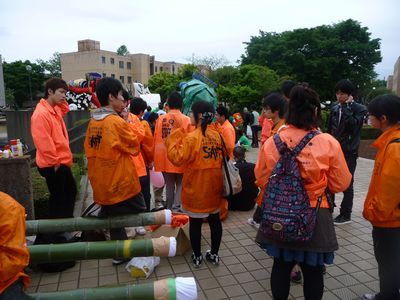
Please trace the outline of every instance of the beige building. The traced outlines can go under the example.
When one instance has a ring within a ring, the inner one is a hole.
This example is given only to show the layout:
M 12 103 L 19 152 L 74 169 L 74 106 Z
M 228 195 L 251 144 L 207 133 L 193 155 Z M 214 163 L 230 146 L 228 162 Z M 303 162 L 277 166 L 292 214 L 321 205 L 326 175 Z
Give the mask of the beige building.
M 396 62 L 394 68 L 394 73 L 388 77 L 387 84 L 387 88 L 392 91 L 398 96 L 400 96 L 400 57 L 399 57 Z
M 173 62 L 164 62 L 156 61 L 154 56 L 146 54 L 129 54 L 125 56 L 117 55 L 117 53 L 100 49 L 100 41 L 88 40 L 78 41 L 78 52 L 65 53 L 61 54 L 61 66 L 62 78 L 67 81 L 76 79 L 85 78 L 85 74 L 89 72 L 96 72 L 101 74 L 105 77 L 112 77 L 120 80 L 125 86 L 129 88 L 133 82 L 139 82 L 147 85 L 150 76 L 160 72 L 167 72 L 175 75 L 184 64 Z

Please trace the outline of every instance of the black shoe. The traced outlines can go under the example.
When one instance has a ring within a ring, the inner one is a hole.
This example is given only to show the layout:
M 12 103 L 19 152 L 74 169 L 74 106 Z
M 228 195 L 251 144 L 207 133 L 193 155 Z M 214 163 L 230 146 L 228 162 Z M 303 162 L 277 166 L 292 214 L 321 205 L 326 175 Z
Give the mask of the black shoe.
M 130 261 L 130 258 L 124 258 L 122 259 L 114 259 L 112 260 L 112 264 L 113 266 L 117 266 L 129 261 Z
M 352 222 L 350 217 L 346 217 L 340 214 L 340 215 L 337 216 L 334 220 L 334 224 L 337 225 L 341 225 L 348 224 Z
M 211 250 L 207 250 L 206 253 L 206 260 L 210 262 L 214 265 L 219 265 L 220 259 L 218 255 L 216 254 L 211 254 Z
M 377 299 L 377 295 L 379 294 L 364 294 L 362 297 L 363 300 L 375 300 Z
M 192 252 L 192 257 L 191 255 L 193 265 L 195 268 L 199 268 L 202 263 L 203 259 L 203 255 L 197 256 L 193 253 Z

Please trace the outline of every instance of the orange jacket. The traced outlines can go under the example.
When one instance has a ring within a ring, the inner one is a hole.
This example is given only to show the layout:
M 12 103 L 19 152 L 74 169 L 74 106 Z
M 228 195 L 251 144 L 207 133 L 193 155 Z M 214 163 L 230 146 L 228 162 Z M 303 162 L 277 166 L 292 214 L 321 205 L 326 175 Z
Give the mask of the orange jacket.
M 63 118 L 69 111 L 68 103 L 65 101 L 63 104 L 52 107 L 45 99 L 41 99 L 37 105 L 31 119 L 31 132 L 34 143 L 36 147 L 36 163 L 40 168 L 51 167 L 62 164 L 72 167 L 72 154 L 69 145 L 69 139 L 67 130 Z
M 89 123 L 84 144 L 85 151 L 88 162 L 88 174 L 93 190 L 95 202 L 101 205 L 111 205 L 128 199 L 138 194 L 141 190 L 139 179 L 132 157 L 139 154 L 140 149 L 139 142 L 136 136 L 132 131 L 128 123 L 126 122 L 109 108 L 103 107 L 92 112 L 92 118 Z
M 200 127 L 194 131 L 187 134 L 182 128 L 173 131 L 166 141 L 166 145 L 168 150 L 168 157 L 172 163 L 178 166 L 185 166 L 186 169 L 183 175 L 181 200 L 184 208 L 189 211 L 196 213 L 212 212 L 221 207 L 222 195 L 222 157 L 221 153 L 222 143 L 216 124 L 208 125 L 205 138 Z
M 348 169 L 345 159 L 339 144 L 335 138 L 328 134 L 322 133 L 313 138 L 309 144 L 305 146 L 297 157 L 301 175 L 304 181 L 304 185 L 308 194 L 311 206 L 316 207 L 317 200 L 322 194 L 323 196 L 321 207 L 326 208 L 330 208 L 324 193 L 327 186 L 332 193 L 340 192 L 346 190 L 350 183 L 351 179 L 351 174 Z M 260 150 L 257 163 L 255 168 L 256 184 L 264 192 L 272 171 L 280 157 L 272 137 L 270 137 L 264 144 Z M 301 140 L 306 135 L 307 131 L 288 125 L 279 132 L 282 141 L 286 143 L 289 148 L 294 148 Z
M 154 140 L 152 132 L 149 124 L 146 120 L 142 120 L 141 123 L 142 123 L 145 130 L 145 135 L 143 140 L 141 144 L 141 153 L 143 157 L 144 161 L 146 165 L 147 166 L 152 163 L 153 163 Z
M 225 121 L 221 126 L 221 133 L 224 139 L 225 145 L 227 149 L 228 154 L 231 159 L 233 159 L 233 150 L 235 146 L 235 140 L 236 136 L 235 134 L 235 130 L 231 123 L 227 120 L 225 120 Z
M 184 173 L 184 167 L 180 167 L 176 166 L 168 159 L 167 155 L 167 151 L 166 147 L 165 142 L 167 138 L 170 134 L 172 129 L 182 128 L 186 133 L 190 131 L 190 118 L 182 114 L 179 110 L 175 109 L 171 109 L 168 113 L 160 116 L 157 120 L 155 128 L 154 137 L 154 165 L 155 171 L 167 172 L 174 173 Z
M 363 216 L 372 223 L 373 226 L 380 227 L 392 227 L 390 228 L 400 227 L 400 143 L 390 143 L 392 140 L 400 138 L 400 125 L 397 125 L 384 132 L 372 145 L 378 149 L 376 157 L 372 176 L 367 196 L 364 205 Z
M 139 118 L 135 115 L 131 113 L 128 113 L 128 122 L 129 126 L 138 139 L 140 145 L 142 144 L 145 136 L 145 129 Z M 137 173 L 139 177 L 146 176 L 147 172 L 145 162 L 141 152 L 139 152 L 139 154 L 135 156 L 132 156 L 133 161 L 135 165 Z
M 29 276 L 23 272 L 29 261 L 29 253 L 26 245 L 25 230 L 25 209 L 20 204 L 7 194 L 0 192 L 0 297 L 7 287 L 8 287 L 21 277 L 26 289 L 29 283 Z

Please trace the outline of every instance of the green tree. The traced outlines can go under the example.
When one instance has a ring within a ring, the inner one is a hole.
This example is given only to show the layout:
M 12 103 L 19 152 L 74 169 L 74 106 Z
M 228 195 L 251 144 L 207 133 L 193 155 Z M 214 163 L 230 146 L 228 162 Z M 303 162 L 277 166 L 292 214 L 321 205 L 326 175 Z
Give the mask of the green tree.
M 6 89 L 13 90 L 14 99 L 17 106 L 22 107 L 24 102 L 30 100 L 29 80 L 29 76 L 31 76 L 31 82 L 32 96 L 34 101 L 38 100 L 36 96 L 39 92 L 43 92 L 43 84 L 45 80 L 44 70 L 39 64 L 32 63 L 28 60 L 24 61 L 17 61 L 10 63 L 4 62 L 3 66 L 4 76 L 4 81 Z M 29 64 L 32 68 L 32 69 L 29 73 L 26 68 Z
M 129 52 L 126 46 L 127 45 L 121 45 L 117 50 L 117 55 L 125 56 L 129 54 Z
M 180 81 L 177 75 L 168 73 L 166 72 L 160 72 L 150 77 L 148 84 L 148 87 L 151 92 L 160 94 L 162 100 L 167 98 L 169 94 L 173 92 L 174 91 L 178 90 L 179 83 Z
M 255 64 L 269 67 L 281 76 L 287 75 L 296 80 L 307 82 L 318 91 L 322 99 L 332 99 L 334 95 L 333 89 L 336 82 L 343 78 L 348 78 L 360 89 L 364 88 L 364 83 L 369 82 L 376 77 L 373 66 L 382 60 L 380 49 L 380 39 L 371 39 L 370 34 L 367 27 L 363 27 L 355 20 L 349 19 L 333 25 L 324 25 L 308 29 L 298 29 L 280 33 L 260 31 L 260 35 L 251 37 L 249 42 L 246 42 L 246 51 L 242 58 L 242 64 Z
M 185 64 L 179 69 L 178 73 L 178 77 L 180 81 L 188 81 L 192 79 L 192 75 L 194 72 L 198 72 L 200 71 L 198 67 L 196 65 L 190 64 Z
M 43 69 L 45 73 L 45 76 L 49 78 L 52 77 L 57 77 L 61 78 L 61 55 L 59 52 L 55 52 L 49 60 L 45 61 L 41 59 L 39 59 L 36 61 Z

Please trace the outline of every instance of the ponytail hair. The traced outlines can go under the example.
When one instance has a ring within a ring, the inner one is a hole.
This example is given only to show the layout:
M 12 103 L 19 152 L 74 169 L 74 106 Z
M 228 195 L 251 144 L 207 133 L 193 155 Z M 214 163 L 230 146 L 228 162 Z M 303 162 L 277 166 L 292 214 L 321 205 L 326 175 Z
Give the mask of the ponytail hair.
M 199 115 L 202 114 L 201 119 L 201 128 L 203 136 L 205 136 L 205 133 L 208 125 L 213 121 L 215 112 L 215 109 L 212 103 L 202 100 L 201 100 L 194 102 L 191 108 L 196 124 L 198 124 L 200 117 Z

